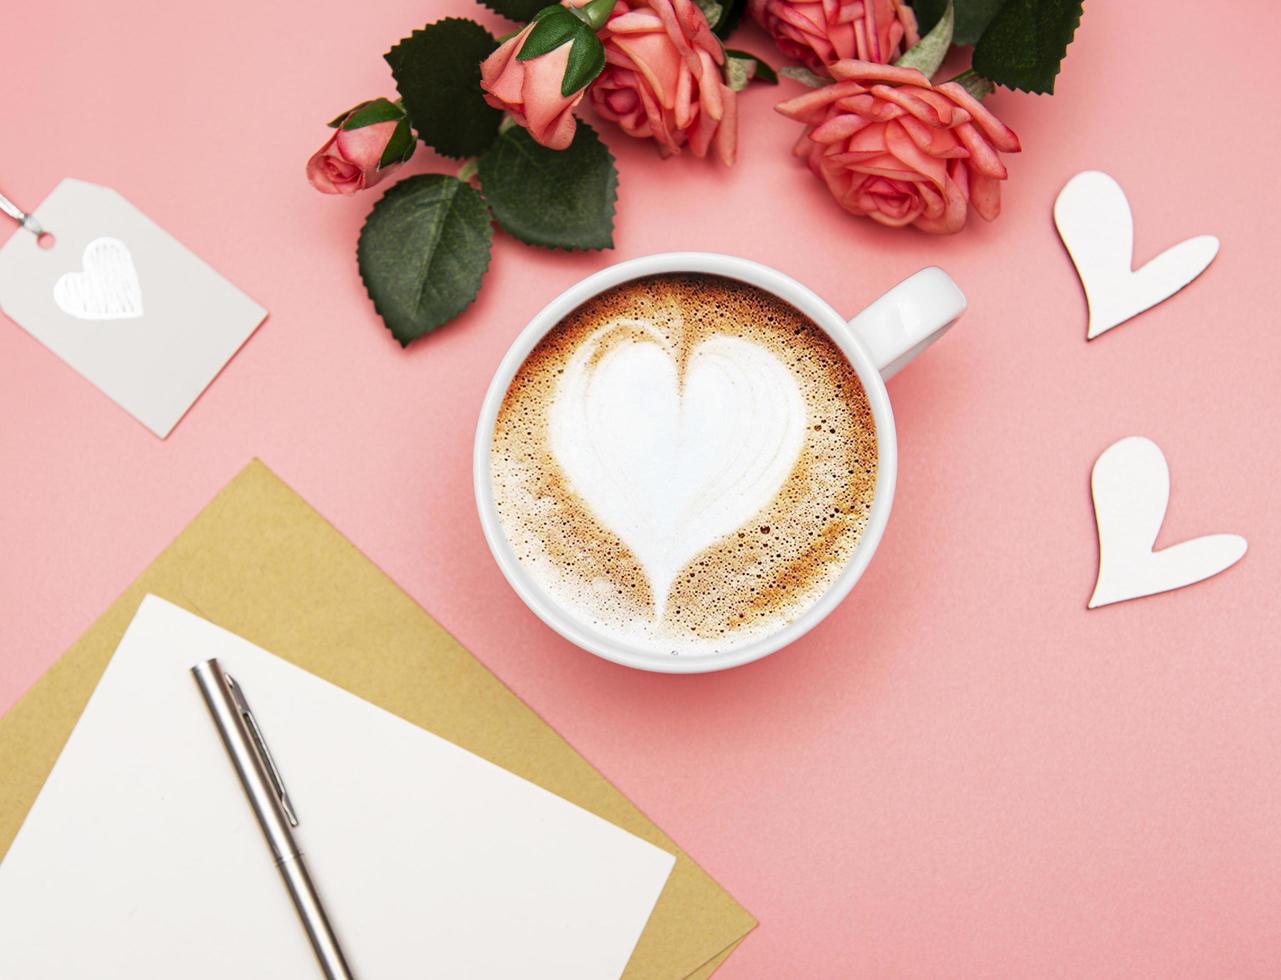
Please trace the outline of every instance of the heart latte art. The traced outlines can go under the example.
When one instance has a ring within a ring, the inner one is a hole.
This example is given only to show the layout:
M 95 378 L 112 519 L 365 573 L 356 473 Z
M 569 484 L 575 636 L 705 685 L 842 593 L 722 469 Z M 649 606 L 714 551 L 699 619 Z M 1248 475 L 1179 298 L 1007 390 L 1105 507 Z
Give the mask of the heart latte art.
M 663 616 L 673 581 L 690 560 L 742 525 L 771 502 L 795 464 L 804 439 L 806 406 L 791 372 L 772 353 L 745 339 L 721 335 L 704 340 L 690 353 L 681 379 L 675 352 L 662 334 L 645 321 L 621 321 L 601 327 L 577 350 L 567 365 L 549 413 L 549 441 L 553 456 L 577 494 L 605 528 L 617 535 L 639 562 L 650 586 L 657 619 Z
M 870 410 L 858 377 L 837 346 L 805 316 L 773 296 L 745 283 L 708 276 L 654 276 L 615 287 L 579 308 L 550 332 L 527 358 L 509 388 L 496 425 L 490 469 L 498 515 L 512 549 L 533 579 L 554 601 L 591 630 L 654 651 L 679 655 L 728 650 L 768 635 L 800 616 L 830 586 L 850 557 L 866 523 L 875 486 L 876 443 Z

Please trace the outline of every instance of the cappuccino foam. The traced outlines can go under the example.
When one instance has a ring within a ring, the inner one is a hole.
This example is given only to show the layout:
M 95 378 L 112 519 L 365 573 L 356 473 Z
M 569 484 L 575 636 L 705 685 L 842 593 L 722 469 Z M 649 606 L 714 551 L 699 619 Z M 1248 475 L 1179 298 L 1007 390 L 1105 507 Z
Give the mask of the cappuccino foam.
M 872 413 L 858 376 L 836 344 L 804 315 L 773 295 L 745 283 L 714 276 L 684 274 L 647 277 L 617 286 L 580 306 L 545 336 L 517 371 L 498 413 L 489 466 L 498 519 L 517 559 L 536 584 L 559 606 L 596 633 L 659 653 L 689 655 L 729 650 L 766 637 L 801 616 L 839 576 L 866 527 L 875 489 L 877 450 Z

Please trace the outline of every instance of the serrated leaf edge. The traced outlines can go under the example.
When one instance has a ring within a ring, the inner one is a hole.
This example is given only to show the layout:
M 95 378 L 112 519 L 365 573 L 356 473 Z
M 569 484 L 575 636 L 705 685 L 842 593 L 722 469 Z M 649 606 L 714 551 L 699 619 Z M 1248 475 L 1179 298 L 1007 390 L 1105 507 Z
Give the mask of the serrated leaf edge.
M 1075 39 L 1075 35 L 1080 26 L 1084 11 L 1084 0 L 1077 5 L 1077 15 L 1070 29 L 1068 38 L 1063 47 L 1058 57 L 1057 67 L 1051 77 L 1048 89 L 1044 90 L 1009 84 L 992 77 L 984 72 L 980 73 L 990 81 L 1007 89 L 1034 95 L 1053 95 L 1055 90 L 1055 83 L 1062 70 L 1063 63 L 1066 58 L 1068 49 Z M 999 18 L 1004 8 L 988 23 L 988 31 Z M 975 46 L 976 53 L 983 40 L 982 36 Z
M 413 30 L 406 36 L 401 38 L 382 55 L 384 61 L 392 71 L 393 83 L 402 99 L 404 94 L 400 92 L 389 56 L 408 41 L 418 35 L 426 32 L 428 28 L 452 21 L 459 21 L 472 24 L 481 28 L 494 40 L 497 46 L 498 40 L 485 26 L 469 18 L 457 17 L 446 17 Z M 412 128 L 418 140 L 440 156 L 450 159 L 464 159 L 477 154 L 446 152 L 424 139 L 417 127 Z M 412 116 L 406 106 L 406 113 L 412 124 Z M 496 131 L 494 143 L 498 139 Z
M 437 326 L 426 329 L 421 333 L 407 339 L 401 339 L 392 328 L 378 302 L 370 290 L 361 266 L 360 249 L 365 229 L 378 206 L 398 189 L 420 177 L 438 176 L 458 180 L 447 174 L 422 174 L 409 177 L 391 186 L 375 203 L 368 213 L 357 237 L 356 256 L 358 274 L 369 301 L 382 322 L 383 326 L 403 349 L 407 349 L 411 344 L 442 329 L 458 317 L 474 304 L 484 286 L 484 278 L 492 262 L 493 252 L 493 215 L 483 194 L 461 181 L 456 181 L 462 186 L 476 192 L 489 215 L 485 228 L 486 239 L 489 246 L 480 276 L 481 283 L 472 297 Z
M 491 207 L 491 215 L 494 221 L 504 232 L 517 241 L 535 247 L 572 253 L 613 250 L 615 246 L 614 241 L 614 229 L 617 212 L 618 191 L 621 179 L 616 160 L 609 147 L 594 127 L 579 119 L 577 125 L 584 127 L 594 134 L 604 150 L 614 175 L 613 185 L 607 203 L 610 226 L 609 243 L 601 247 L 583 246 L 570 246 L 553 243 L 542 242 L 521 236 L 505 226 Z M 481 189 L 483 197 L 483 181 L 481 181 Z M 492 151 L 492 146 L 486 153 Z

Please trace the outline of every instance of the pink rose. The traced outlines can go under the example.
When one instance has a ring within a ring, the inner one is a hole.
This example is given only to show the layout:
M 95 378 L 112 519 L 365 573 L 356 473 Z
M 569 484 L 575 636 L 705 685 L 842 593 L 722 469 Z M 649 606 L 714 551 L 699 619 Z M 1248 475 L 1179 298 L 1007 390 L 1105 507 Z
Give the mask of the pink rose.
M 801 61 L 813 71 L 824 73 L 827 66 L 844 58 L 886 64 L 891 63 L 919 41 L 914 11 L 900 0 L 748 0 L 751 17 L 773 37 L 779 50 L 790 58 Z
M 850 212 L 892 227 L 911 225 L 929 233 L 954 233 L 964 226 L 970 206 L 985 220 L 993 220 L 1000 212 L 1000 182 L 1008 176 L 998 152 L 1018 152 L 1021 147 L 1017 136 L 956 81 L 933 86 L 920 71 L 847 59 L 830 66 L 836 82 L 777 105 L 777 111 L 807 126 L 794 150 L 826 184 L 841 206 Z
M 377 99 L 359 105 L 331 123 L 336 132 L 308 161 L 306 171 L 309 182 L 322 193 L 349 195 L 376 184 L 388 173 L 411 156 L 415 148 L 414 139 L 402 107 L 385 99 Z
M 562 83 L 567 70 L 572 44 L 565 43 L 540 56 L 521 62 L 517 57 L 530 34 L 539 23 L 535 21 L 497 48 L 480 66 L 485 100 L 492 106 L 506 111 L 539 143 L 555 150 L 563 150 L 571 144 L 576 130 L 576 121 L 572 113 L 583 97 L 584 90 L 580 89 L 568 96 L 562 94 Z
M 605 47 L 606 67 L 590 88 L 591 101 L 598 114 L 620 125 L 631 136 L 655 139 L 663 156 L 679 153 L 686 144 L 697 157 L 703 157 L 714 143 L 718 157 L 727 165 L 734 163 L 736 148 L 736 94 L 725 84 L 720 67 L 725 60 L 722 47 L 694 0 L 619 0 L 600 35 Z

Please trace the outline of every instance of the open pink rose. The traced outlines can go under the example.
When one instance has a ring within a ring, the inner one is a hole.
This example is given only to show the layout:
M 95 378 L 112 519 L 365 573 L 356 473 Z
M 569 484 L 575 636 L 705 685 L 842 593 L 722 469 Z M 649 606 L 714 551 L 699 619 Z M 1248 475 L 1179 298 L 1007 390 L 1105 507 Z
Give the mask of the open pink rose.
M 606 67 L 590 87 L 591 103 L 601 116 L 620 125 L 630 136 L 654 139 L 664 157 L 676 153 L 686 144 L 696 156 L 703 157 L 714 144 L 718 156 L 726 165 L 734 163 L 736 148 L 736 95 L 724 82 L 720 66 L 725 61 L 722 47 L 694 0 L 619 0 L 600 35 L 605 47 Z
M 844 209 L 891 227 L 911 225 L 930 233 L 954 233 L 964 226 L 970 206 L 985 220 L 993 220 L 1000 212 L 1000 183 L 1008 175 L 998 153 L 1020 151 L 1019 138 L 956 81 L 933 86 L 919 70 L 847 60 L 830 66 L 836 82 L 777 105 L 779 112 L 807 126 L 794 150 L 825 183 Z
M 332 137 L 308 160 L 306 171 L 309 182 L 322 193 L 349 195 L 376 184 L 388 173 L 412 155 L 415 145 L 403 108 L 398 104 L 381 98 L 362 103 L 329 124 L 336 129 Z
M 813 71 L 822 73 L 834 62 L 850 58 L 885 64 L 890 63 L 919 41 L 914 11 L 901 0 L 749 0 L 748 8 L 751 15 L 774 39 L 779 50 L 789 57 L 802 62 Z
M 507 111 L 539 143 L 553 149 L 563 150 L 571 144 L 577 127 L 573 111 L 585 94 L 581 89 L 568 96 L 562 95 L 562 83 L 568 66 L 571 44 L 565 43 L 542 55 L 520 62 L 517 57 L 527 38 L 537 24 L 536 20 L 498 47 L 481 65 L 482 87 L 485 99 L 491 106 Z

